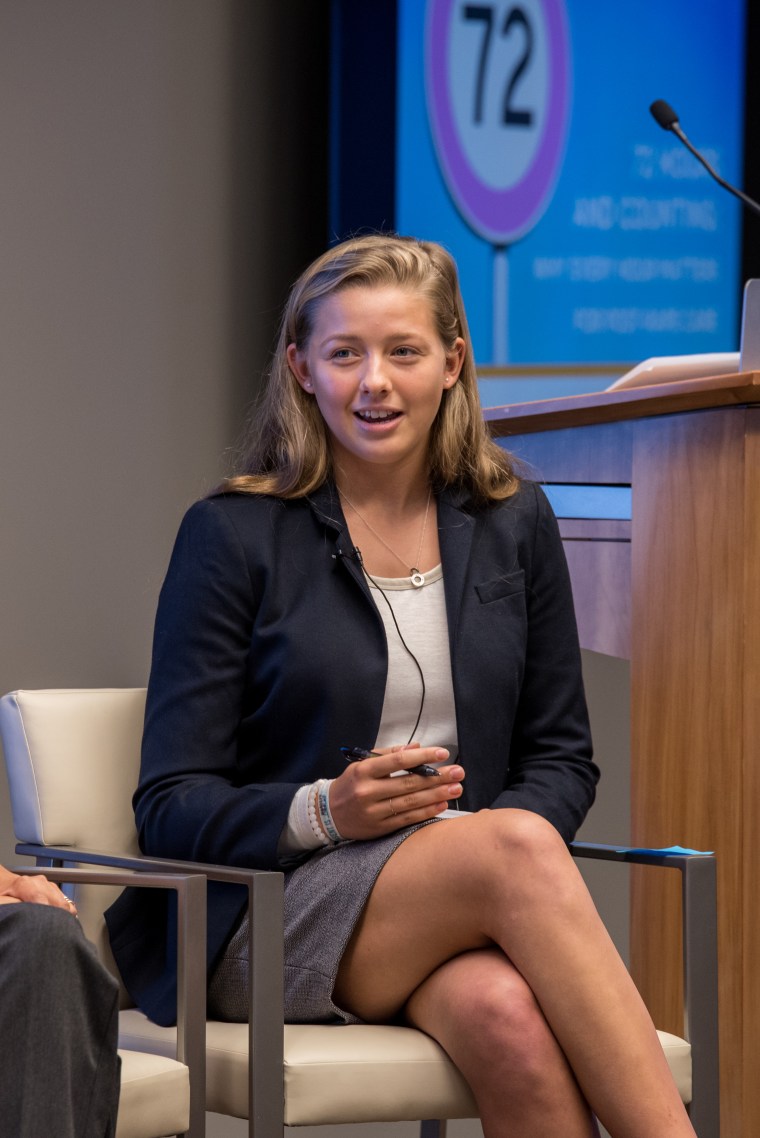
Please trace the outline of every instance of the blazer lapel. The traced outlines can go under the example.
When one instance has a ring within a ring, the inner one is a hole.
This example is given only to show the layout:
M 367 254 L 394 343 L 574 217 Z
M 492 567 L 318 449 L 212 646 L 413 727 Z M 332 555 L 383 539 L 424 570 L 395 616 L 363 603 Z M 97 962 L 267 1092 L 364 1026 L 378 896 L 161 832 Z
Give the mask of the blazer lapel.
M 462 495 L 444 490 L 438 499 L 438 525 L 449 632 L 449 639 L 452 650 L 456 641 L 464 587 L 471 555 L 476 526 L 475 519 L 462 508 L 464 499 Z
M 371 594 L 358 560 L 356 556 L 337 490 L 332 482 L 325 482 L 308 496 L 307 500 L 313 512 L 332 534 L 336 551 L 333 556 L 343 564 L 345 569 L 354 580 L 375 609 Z

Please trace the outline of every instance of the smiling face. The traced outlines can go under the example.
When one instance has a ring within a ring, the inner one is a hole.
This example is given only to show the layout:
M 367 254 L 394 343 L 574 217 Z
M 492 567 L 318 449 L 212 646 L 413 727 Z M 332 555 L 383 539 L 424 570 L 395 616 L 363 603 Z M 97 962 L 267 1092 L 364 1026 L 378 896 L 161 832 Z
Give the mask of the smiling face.
M 429 434 L 445 391 L 457 381 L 464 354 L 464 341 L 460 338 L 447 350 L 440 338 L 428 298 L 398 287 L 349 287 L 329 295 L 319 303 L 310 336 L 304 349 L 288 346 L 288 362 L 301 387 L 316 400 L 328 429 L 334 461 L 348 474 L 355 463 L 403 466 L 412 476 L 425 469 Z

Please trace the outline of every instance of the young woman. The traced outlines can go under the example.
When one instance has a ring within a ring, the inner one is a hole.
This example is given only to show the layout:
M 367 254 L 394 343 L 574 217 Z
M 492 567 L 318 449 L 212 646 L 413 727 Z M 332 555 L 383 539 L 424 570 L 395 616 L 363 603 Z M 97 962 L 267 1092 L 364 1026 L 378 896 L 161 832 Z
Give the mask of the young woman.
M 679 1138 L 693 1134 L 646 1012 L 600 921 L 566 846 L 593 802 L 595 782 L 570 588 L 555 520 L 539 487 L 519 478 L 507 454 L 487 438 L 478 401 L 474 363 L 454 263 L 439 245 L 378 235 L 347 241 L 317 260 L 292 288 L 267 389 L 243 471 L 186 514 L 159 604 L 136 812 L 142 847 L 155 855 L 286 870 L 286 1014 L 289 1021 L 408 1021 L 439 1040 L 472 1085 L 486 1135 L 590 1137 L 596 1113 L 615 1138 Z M 231 1019 L 245 1017 L 245 919 L 238 895 L 218 888 L 210 896 L 211 1014 Z M 129 961 L 139 919 L 126 902 L 112 919 L 115 950 L 137 1001 L 158 1020 L 171 1018 L 171 979 Z

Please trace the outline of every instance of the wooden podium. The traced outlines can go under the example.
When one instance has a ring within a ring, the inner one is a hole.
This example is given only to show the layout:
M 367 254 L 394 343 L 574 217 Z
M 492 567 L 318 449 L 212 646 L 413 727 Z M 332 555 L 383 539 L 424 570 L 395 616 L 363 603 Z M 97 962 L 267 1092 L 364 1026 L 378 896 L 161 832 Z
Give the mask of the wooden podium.
M 531 467 L 532 475 L 567 496 L 569 505 L 557 511 L 572 577 L 582 646 L 631 661 L 632 841 L 637 845 L 660 847 L 677 844 L 718 853 L 722 1138 L 755 1138 L 760 1132 L 760 885 L 760 809 L 760 373 L 754 372 L 495 408 L 484 412 L 493 435 Z M 678 883 L 667 873 L 637 870 L 633 874 L 631 953 L 633 974 L 659 1027 L 678 1032 L 681 1003 L 681 966 Z

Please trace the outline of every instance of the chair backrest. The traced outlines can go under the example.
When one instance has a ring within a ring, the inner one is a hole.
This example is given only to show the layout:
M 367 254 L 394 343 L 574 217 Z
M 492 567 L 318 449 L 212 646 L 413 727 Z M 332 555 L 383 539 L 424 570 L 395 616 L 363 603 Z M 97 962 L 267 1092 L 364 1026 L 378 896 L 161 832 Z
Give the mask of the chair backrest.
M 15 835 L 19 841 L 50 846 L 78 847 L 131 855 L 139 852 L 131 801 L 138 780 L 145 699 L 144 688 L 126 689 L 72 689 L 18 690 L 0 698 L 0 729 L 8 778 Z M 115 972 L 102 913 L 120 891 L 80 886 L 75 895 L 83 930 L 96 944 L 104 962 Z

